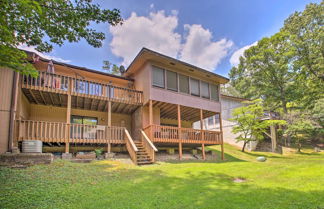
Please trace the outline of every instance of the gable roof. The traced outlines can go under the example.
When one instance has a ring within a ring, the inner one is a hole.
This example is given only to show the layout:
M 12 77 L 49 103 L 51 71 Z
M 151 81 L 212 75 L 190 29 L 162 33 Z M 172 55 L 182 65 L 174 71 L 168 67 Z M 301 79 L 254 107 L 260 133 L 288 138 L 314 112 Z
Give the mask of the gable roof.
M 56 65 L 65 66 L 71 68 L 88 72 L 102 75 L 117 78 L 132 81 L 134 81 L 134 79 L 129 78 L 122 76 L 120 76 L 96 70 L 87 68 L 86 67 L 78 66 L 61 62 L 44 58 L 38 55 L 37 53 L 26 50 L 19 49 L 26 52 L 28 56 L 31 56 L 32 58 L 33 54 L 34 54 L 38 56 L 40 61 L 47 62 L 51 61 Z
M 140 65 L 145 62 L 149 60 L 154 60 L 159 59 L 169 63 L 171 66 L 178 65 L 183 68 L 185 69 L 186 68 L 190 70 L 195 70 L 201 73 L 206 74 L 206 76 L 217 79 L 219 83 L 223 84 L 228 82 L 229 80 L 228 78 L 201 68 L 188 63 L 171 57 L 157 52 L 144 47 L 140 51 L 126 70 L 125 75 L 128 76 L 132 75 L 136 70 L 137 69 L 141 67 Z

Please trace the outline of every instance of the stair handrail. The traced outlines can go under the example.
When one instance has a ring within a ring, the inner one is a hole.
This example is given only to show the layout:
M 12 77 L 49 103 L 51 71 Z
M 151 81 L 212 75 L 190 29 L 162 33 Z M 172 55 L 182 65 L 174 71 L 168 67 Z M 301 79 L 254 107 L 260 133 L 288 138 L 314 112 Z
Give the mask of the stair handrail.
M 126 147 L 132 160 L 136 165 L 137 163 L 137 158 L 136 153 L 138 152 L 138 148 L 136 146 L 129 133 L 127 129 L 125 127 L 124 131 L 125 133 L 125 137 Z
M 151 141 L 143 130 L 141 130 L 141 132 L 144 137 L 144 138 L 154 151 L 157 152 L 158 150 Z
M 147 136 L 143 130 L 140 130 L 140 131 L 142 135 L 141 139 L 142 141 L 142 145 L 143 143 L 144 148 L 149 156 L 152 162 L 155 162 L 155 152 L 159 151 L 157 149 L 151 141 Z

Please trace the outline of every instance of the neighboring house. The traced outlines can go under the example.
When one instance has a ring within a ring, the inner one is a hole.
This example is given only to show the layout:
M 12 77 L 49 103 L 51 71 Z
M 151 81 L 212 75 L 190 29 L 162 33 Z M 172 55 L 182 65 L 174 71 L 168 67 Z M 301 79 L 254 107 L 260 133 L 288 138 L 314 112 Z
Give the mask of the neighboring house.
M 221 110 L 222 124 L 223 138 L 224 142 L 237 146 L 242 147 L 243 145 L 243 141 L 237 142 L 236 138 L 240 135 L 232 133 L 232 129 L 235 124 L 236 123 L 230 120 L 232 117 L 232 113 L 235 108 L 241 107 L 245 105 L 243 102 L 248 100 L 243 98 L 225 95 L 223 94 L 222 93 L 220 97 L 221 101 Z M 205 119 L 204 124 L 204 129 L 208 130 L 219 131 L 220 129 L 220 122 L 218 117 L 216 116 L 212 116 L 214 117 L 207 118 Z M 258 143 L 252 142 L 248 144 L 247 143 L 247 148 L 250 150 L 256 149 L 255 148 L 257 144 Z M 193 128 L 200 128 L 200 127 L 199 123 L 195 123 Z
M 220 85 L 228 82 L 227 78 L 178 60 L 147 49 L 143 48 L 135 58 L 122 76 L 113 75 L 80 67 L 36 57 L 35 53 L 27 52 L 30 61 L 39 72 L 39 77 L 35 78 L 24 76 L 7 69 L 0 69 L 0 77 L 1 115 L 2 119 L 1 124 L 0 153 L 11 151 L 18 148 L 23 140 L 41 140 L 47 146 L 56 147 L 66 153 L 73 152 L 80 146 L 103 146 L 109 152 L 114 151 L 122 147 L 128 151 L 132 160 L 137 164 L 141 164 L 154 162 L 154 154 L 157 150 L 167 147 L 176 147 L 179 151 L 179 156 L 181 160 L 183 147 L 202 147 L 203 158 L 205 158 L 204 145 L 221 145 L 223 152 L 223 145 L 222 132 L 193 129 L 193 123 L 197 121 L 203 123 L 203 119 L 216 115 L 220 116 L 221 109 L 220 100 Z

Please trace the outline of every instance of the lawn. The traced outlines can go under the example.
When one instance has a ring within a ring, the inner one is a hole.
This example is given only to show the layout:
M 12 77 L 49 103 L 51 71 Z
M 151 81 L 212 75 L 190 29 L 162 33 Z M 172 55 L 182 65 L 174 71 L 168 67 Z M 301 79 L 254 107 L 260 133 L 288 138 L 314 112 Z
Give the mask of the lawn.
M 193 209 L 202 208 L 262 208 L 303 209 L 310 208 L 319 209 L 324 208 L 324 153 L 311 153 L 283 155 L 264 153 L 242 153 L 237 149 L 228 145 L 225 147 L 226 157 L 226 162 L 175 162 L 163 163 L 147 166 L 138 167 L 114 161 L 99 161 L 87 164 L 80 164 L 59 160 L 50 165 L 41 165 L 30 167 L 26 169 L 16 169 L 0 168 L 0 208 L 110 208 L 114 209 L 123 208 L 137 208 L 144 209 L 167 208 Z M 263 163 L 254 160 L 259 155 L 264 155 L 268 157 L 267 161 Z M 232 182 L 237 177 L 247 180 L 244 183 Z

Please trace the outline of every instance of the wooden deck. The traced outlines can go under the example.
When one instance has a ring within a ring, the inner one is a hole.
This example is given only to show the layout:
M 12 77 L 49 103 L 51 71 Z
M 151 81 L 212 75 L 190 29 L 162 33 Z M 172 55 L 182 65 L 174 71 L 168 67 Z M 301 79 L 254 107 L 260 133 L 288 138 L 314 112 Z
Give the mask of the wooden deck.
M 22 76 L 22 86 L 23 92 L 30 102 L 37 104 L 60 106 L 67 107 L 67 96 L 70 91 L 72 99 L 71 103 L 72 108 L 77 108 L 100 111 L 107 111 L 108 100 L 112 102 L 112 106 L 113 112 L 122 113 L 130 113 L 143 103 L 143 92 L 132 89 L 124 88 L 112 85 L 84 80 L 56 74 L 52 74 L 45 72 L 39 72 L 39 77 L 35 78 L 28 76 Z
M 30 140 L 39 140 L 45 142 L 70 143 L 98 144 L 125 144 L 125 127 L 118 127 L 110 126 L 112 127 L 97 125 L 89 125 L 71 124 L 55 122 L 40 121 L 24 120 L 16 120 L 16 137 L 17 141 Z
M 148 125 L 144 130 L 144 131 L 149 138 L 150 138 L 152 142 L 165 143 L 174 143 L 197 144 L 222 144 L 221 132 L 217 131 L 210 131 L 197 129 L 187 128 L 181 128 L 169 126 L 152 125 Z

